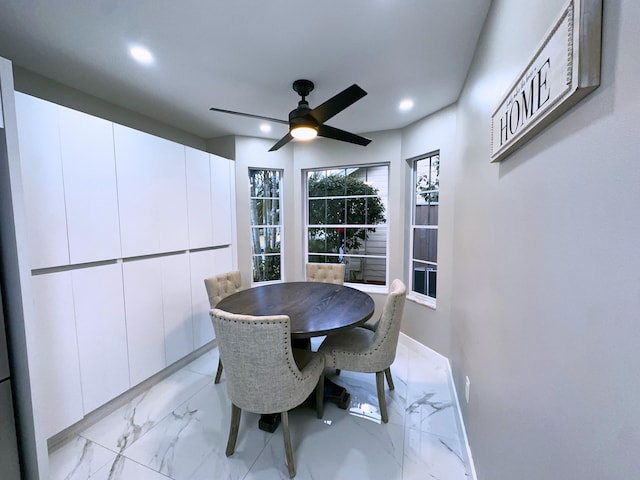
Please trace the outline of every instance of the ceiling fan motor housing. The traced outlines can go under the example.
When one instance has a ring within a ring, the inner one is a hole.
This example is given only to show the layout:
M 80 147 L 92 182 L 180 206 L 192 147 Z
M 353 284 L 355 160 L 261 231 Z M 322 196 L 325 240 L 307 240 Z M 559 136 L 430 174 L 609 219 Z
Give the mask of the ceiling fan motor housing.
M 311 110 L 308 105 L 307 101 L 300 101 L 299 105 L 296 109 L 292 110 L 289 114 L 289 118 L 290 130 L 296 127 L 309 127 L 317 129 L 318 123 L 310 114 Z

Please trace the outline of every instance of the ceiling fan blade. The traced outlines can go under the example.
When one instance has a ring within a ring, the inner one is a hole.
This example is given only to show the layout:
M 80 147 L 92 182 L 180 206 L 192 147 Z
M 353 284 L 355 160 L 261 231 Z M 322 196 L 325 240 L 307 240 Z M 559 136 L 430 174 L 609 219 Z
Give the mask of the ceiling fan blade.
M 367 146 L 371 141 L 370 139 L 333 127 L 326 125 L 320 125 L 318 128 L 318 135 L 323 137 L 346 142 L 364 146 Z
M 288 125 L 290 123 L 286 120 L 283 120 L 269 117 L 252 114 L 245 113 L 233 111 L 212 107 L 208 110 L 214 111 L 242 116 L 252 118 L 261 119 L 269 121 Z
M 286 144 L 293 139 L 293 138 L 290 133 L 288 133 L 283 137 L 275 144 L 269 149 L 270 153 L 271 151 L 275 151 L 277 150 Z
M 354 84 L 344 90 L 315 108 L 309 113 L 319 123 L 323 123 L 337 114 L 363 97 L 368 93 L 356 84 Z

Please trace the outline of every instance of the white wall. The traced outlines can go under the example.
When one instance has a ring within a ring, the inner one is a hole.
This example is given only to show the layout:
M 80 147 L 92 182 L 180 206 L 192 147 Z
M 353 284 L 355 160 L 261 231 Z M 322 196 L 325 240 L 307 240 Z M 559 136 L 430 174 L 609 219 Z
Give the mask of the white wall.
M 452 251 L 453 270 L 451 300 L 452 341 L 451 356 L 459 397 L 463 399 L 464 375 L 471 377 L 470 404 L 463 409 L 479 480 L 590 479 L 636 479 L 640 470 L 640 377 L 636 374 L 640 359 L 640 248 L 640 163 L 637 158 L 640 145 L 640 67 L 636 45 L 640 44 L 640 1 L 604 2 L 602 70 L 601 86 L 517 152 L 499 164 L 489 164 L 490 116 L 512 81 L 521 70 L 564 5 L 564 0 L 521 2 L 494 0 L 458 107 L 455 170 L 455 209 Z
M 453 243 L 455 183 L 456 176 L 455 167 L 455 158 L 456 106 L 450 106 L 403 129 L 402 134 L 402 164 L 405 178 L 406 194 L 397 200 L 407 206 L 412 203 L 413 179 L 410 162 L 406 160 L 438 150 L 440 151 L 440 191 L 439 204 L 437 292 L 436 309 L 426 307 L 413 301 L 410 294 L 406 304 L 402 324 L 402 331 L 414 339 L 444 355 L 449 356 L 451 323 L 450 314 L 452 299 L 451 292 L 451 281 L 453 261 L 452 247 Z M 412 211 L 406 207 L 404 218 L 404 225 L 409 225 Z M 403 252 L 409 252 L 409 235 L 405 234 Z M 405 260 L 404 278 L 409 279 L 408 266 Z

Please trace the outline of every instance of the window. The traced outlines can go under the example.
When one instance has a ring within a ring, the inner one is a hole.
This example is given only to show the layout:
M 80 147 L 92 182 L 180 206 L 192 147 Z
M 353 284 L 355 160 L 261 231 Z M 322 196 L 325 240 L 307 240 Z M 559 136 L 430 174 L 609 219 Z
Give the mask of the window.
M 386 220 L 388 189 L 388 165 L 356 166 L 344 168 L 306 171 L 307 215 L 306 235 L 307 241 L 307 262 L 342 263 L 346 264 L 345 281 L 353 283 L 385 285 L 387 274 L 387 247 L 388 229 L 385 224 Z
M 436 296 L 437 256 L 438 222 L 439 194 L 439 152 L 429 154 L 413 159 L 413 182 L 414 188 L 412 200 L 411 250 L 412 254 L 410 271 L 412 276 L 411 280 L 412 291 L 435 300 Z
M 281 280 L 281 187 L 282 172 L 277 170 L 249 169 L 250 187 L 250 205 L 253 265 L 252 270 L 254 283 L 259 282 Z

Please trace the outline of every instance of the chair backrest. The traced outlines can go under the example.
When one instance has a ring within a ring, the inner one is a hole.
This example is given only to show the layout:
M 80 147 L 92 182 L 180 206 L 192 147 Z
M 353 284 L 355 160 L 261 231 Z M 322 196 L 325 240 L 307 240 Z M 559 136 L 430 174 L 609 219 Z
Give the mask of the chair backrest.
M 373 342 L 369 349 L 376 352 L 376 363 L 381 366 L 375 370 L 380 371 L 391 365 L 395 358 L 403 311 L 407 293 L 405 284 L 400 279 L 395 279 L 391 284 L 389 292 L 385 302 L 381 316 L 374 334 Z
M 306 281 L 329 283 L 340 285 L 343 285 L 346 265 L 338 263 L 306 263 Z
M 227 392 L 232 403 L 242 409 L 257 413 L 275 413 L 289 410 L 303 402 L 311 390 L 304 391 L 299 385 L 306 380 L 294 361 L 290 337 L 290 319 L 287 315 L 265 316 L 240 315 L 213 308 L 210 312 L 218 340 L 220 356 L 225 368 Z
M 241 276 L 240 271 L 236 270 L 217 275 L 204 280 L 211 308 L 213 308 L 224 298 L 241 290 Z

